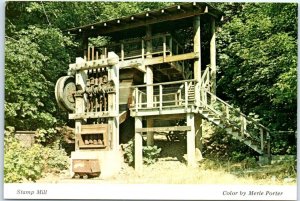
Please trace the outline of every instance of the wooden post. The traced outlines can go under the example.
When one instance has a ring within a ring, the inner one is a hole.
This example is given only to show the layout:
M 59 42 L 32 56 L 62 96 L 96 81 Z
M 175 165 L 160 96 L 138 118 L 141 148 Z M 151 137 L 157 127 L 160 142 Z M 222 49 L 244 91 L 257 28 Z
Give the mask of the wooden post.
M 260 128 L 260 135 L 261 145 L 261 149 L 264 155 L 264 135 L 263 128 Z
M 111 125 L 111 149 L 117 151 L 119 147 L 119 116 L 118 118 L 119 112 L 119 67 L 115 65 L 111 67 L 110 67 L 108 72 L 109 76 L 108 77 L 114 82 L 116 91 L 117 92 L 108 94 L 108 105 L 109 109 L 108 110 L 110 115 L 115 114 L 113 115 L 118 115 L 114 117 L 110 117 L 108 121 L 108 124 Z
M 137 86 L 134 90 L 135 96 L 135 111 L 138 112 L 139 102 L 139 97 L 138 90 Z
M 96 52 L 96 60 L 100 59 L 99 58 L 99 54 L 97 50 Z
M 173 47 L 172 41 L 172 37 L 170 34 L 169 38 L 170 36 L 169 42 L 169 44 L 170 56 L 174 55 L 173 54 L 173 49 L 172 51 Z
M 146 58 L 150 58 L 152 57 L 151 52 L 152 54 L 152 40 L 150 39 L 152 35 L 152 30 L 150 25 L 146 27 L 146 38 L 149 39 L 146 43 Z M 153 108 L 153 86 L 147 86 L 146 88 L 147 98 L 146 96 L 147 104 L 147 108 Z M 150 66 L 146 66 L 146 84 L 149 85 L 153 84 L 153 68 Z M 147 144 L 148 146 L 152 146 L 154 143 L 154 133 L 152 132 L 147 132 Z M 153 119 L 149 119 L 151 118 L 147 119 L 147 127 L 153 127 Z
M 163 59 L 165 62 L 166 56 L 166 37 L 164 34 L 163 39 Z
M 78 120 L 75 120 L 75 151 L 78 150 L 79 150 L 79 142 L 81 130 L 81 126 L 84 122 L 84 121 L 80 119 L 76 119 Z M 80 96 L 76 96 L 75 99 L 75 113 L 84 113 L 85 109 L 85 103 L 84 98 Z M 75 79 L 76 85 L 80 85 L 83 88 L 85 88 L 86 83 L 84 79 L 85 75 L 86 74 L 82 71 L 78 71 L 76 74 L 76 81 Z M 85 62 L 85 60 L 81 58 L 76 59 L 76 64 L 80 64 Z
M 187 80 L 184 84 L 185 88 L 185 108 L 187 111 L 188 101 L 188 85 Z
M 138 132 L 135 132 L 135 156 L 134 154 L 135 160 L 135 170 L 139 172 L 141 172 L 143 164 L 143 156 L 142 151 L 143 153 L 142 137 L 142 133 Z M 142 128 L 142 117 L 135 117 L 135 129 L 140 128 Z
M 92 60 L 93 62 L 94 58 L 94 46 L 92 46 L 91 61 Z
M 200 87 L 202 87 L 201 84 L 201 39 L 200 20 L 200 16 L 195 16 L 194 19 L 193 23 L 194 35 L 194 53 L 197 53 L 199 58 L 194 60 L 194 78 L 200 85 Z M 200 93 L 197 93 L 197 91 L 195 91 L 195 99 L 196 105 L 200 105 Z
M 90 61 L 90 47 L 88 47 L 87 60 L 88 61 Z
M 211 24 L 211 32 L 212 34 L 210 42 L 210 57 L 211 75 L 211 83 L 212 81 L 211 88 L 211 92 L 214 94 L 216 94 L 216 40 L 215 23 L 215 19 L 216 18 L 212 17 Z
M 163 101 L 163 90 L 162 85 L 159 85 L 159 103 L 160 113 L 162 111 Z
M 195 123 L 194 121 L 195 129 L 195 147 L 196 161 L 199 161 L 203 159 L 202 154 L 203 145 L 202 144 L 202 130 L 203 126 L 202 121 L 202 116 L 201 118 L 200 114 L 195 114 Z
M 191 126 L 191 130 L 189 131 L 187 131 L 187 160 L 188 166 L 194 167 L 196 165 L 195 160 L 195 121 L 194 114 L 192 113 L 187 113 L 187 126 Z
M 124 61 L 124 44 L 122 42 L 121 47 L 121 61 Z
M 144 45 L 145 47 L 144 43 L 144 39 L 142 39 L 142 58 L 144 61 L 145 53 L 145 48 Z

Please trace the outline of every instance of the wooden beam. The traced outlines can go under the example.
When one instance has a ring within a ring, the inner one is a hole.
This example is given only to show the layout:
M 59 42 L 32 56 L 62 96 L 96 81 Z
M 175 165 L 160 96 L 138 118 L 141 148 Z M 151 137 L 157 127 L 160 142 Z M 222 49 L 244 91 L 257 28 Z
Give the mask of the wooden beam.
M 139 133 L 148 132 L 161 132 L 178 131 L 189 131 L 191 130 L 191 126 L 172 126 L 170 127 L 160 127 L 140 128 L 136 128 L 136 132 L 141 132 Z
M 166 63 L 171 62 L 186 60 L 196 59 L 199 58 L 199 54 L 196 52 L 190 52 L 192 53 L 179 54 L 181 55 L 166 56 L 165 61 L 164 60 L 162 55 L 161 57 L 149 58 L 145 59 L 144 62 L 145 65 L 149 65 L 160 64 L 166 62 Z

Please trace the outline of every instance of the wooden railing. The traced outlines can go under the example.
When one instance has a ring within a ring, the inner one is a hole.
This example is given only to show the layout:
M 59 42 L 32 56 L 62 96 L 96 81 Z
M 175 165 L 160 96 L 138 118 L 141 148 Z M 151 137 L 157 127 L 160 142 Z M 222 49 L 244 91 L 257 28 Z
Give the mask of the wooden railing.
M 241 112 L 239 109 L 235 108 L 207 90 L 201 86 L 200 93 L 200 98 L 201 106 L 207 108 L 212 111 L 220 117 L 223 124 L 228 125 L 234 126 L 235 128 L 241 136 L 246 139 L 248 138 L 255 141 L 260 144 L 260 148 L 263 153 L 270 155 L 270 130 L 251 117 L 248 116 Z
M 165 108 L 177 106 L 175 107 L 183 107 L 187 108 L 190 105 L 194 105 L 194 89 L 190 87 L 195 84 L 195 80 L 182 80 L 184 81 L 179 81 L 159 83 L 155 84 L 145 85 L 139 85 L 133 86 L 134 90 L 133 91 L 133 103 L 131 104 L 131 108 L 135 109 L 136 112 L 141 109 L 151 108 L 152 109 L 159 109 L 161 110 Z M 152 91 L 148 92 L 149 96 L 147 96 L 147 88 Z
M 106 58 L 109 51 L 115 52 L 119 57 L 121 61 L 138 58 L 142 58 L 143 59 L 147 57 L 157 56 L 157 55 L 165 57 L 168 55 L 176 55 L 184 53 L 184 47 L 168 33 L 163 34 L 159 34 L 149 37 L 136 38 L 130 39 L 122 40 L 118 42 L 112 42 L 105 46 L 97 47 L 89 47 L 85 52 L 85 57 L 87 61 L 88 61 L 100 58 Z M 146 45 L 151 41 L 151 49 Z

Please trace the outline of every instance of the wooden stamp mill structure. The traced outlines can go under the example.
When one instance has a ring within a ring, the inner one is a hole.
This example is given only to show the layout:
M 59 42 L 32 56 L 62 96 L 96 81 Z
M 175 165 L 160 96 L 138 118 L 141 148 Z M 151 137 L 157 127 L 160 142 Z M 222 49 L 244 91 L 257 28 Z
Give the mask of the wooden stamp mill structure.
M 220 20 L 223 13 L 206 3 L 198 2 L 177 4 L 163 9 L 145 12 L 129 16 L 69 29 L 70 34 L 74 34 L 82 40 L 83 57 L 76 58 L 76 63 L 69 65 L 68 76 L 61 77 L 56 83 L 56 99 L 61 108 L 69 111 L 69 119 L 75 119 L 75 151 L 71 154 L 72 164 L 71 171 L 78 176 L 89 174 L 112 174 L 120 170 L 121 155 L 119 151 L 120 140 L 134 136 L 135 141 L 135 170 L 141 170 L 143 162 L 142 155 L 143 137 L 146 137 L 147 145 L 152 146 L 155 142 L 154 138 L 155 134 L 165 132 L 186 134 L 187 144 L 187 164 L 194 167 L 197 158 L 201 157 L 202 145 L 202 120 L 204 119 L 224 129 L 230 134 L 262 155 L 270 154 L 268 129 L 238 111 L 216 96 L 216 21 Z M 89 39 L 101 36 L 107 39 L 106 45 L 92 46 Z

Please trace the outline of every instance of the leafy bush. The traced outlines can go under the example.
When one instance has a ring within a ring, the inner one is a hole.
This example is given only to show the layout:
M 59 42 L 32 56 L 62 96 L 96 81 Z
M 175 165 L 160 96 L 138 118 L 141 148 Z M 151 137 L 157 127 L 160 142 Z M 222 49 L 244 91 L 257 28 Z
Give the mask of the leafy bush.
M 145 146 L 147 147 L 143 147 L 143 160 L 144 164 L 145 164 L 149 165 L 155 163 L 153 162 L 157 161 L 157 159 L 161 151 L 161 148 L 159 148 L 156 146 Z
M 143 149 L 143 163 L 147 165 L 153 164 L 157 159 L 161 151 L 161 148 L 159 148 L 156 146 L 144 146 Z M 127 145 L 124 149 L 124 156 L 125 162 L 132 166 L 133 166 L 134 162 L 134 153 L 135 155 L 134 148 L 134 141 L 133 139 L 129 141 Z
M 56 148 L 45 147 L 39 144 L 35 144 L 31 147 L 24 147 L 18 140 L 14 138 L 13 133 L 10 129 L 10 131 L 5 131 L 4 146 L 4 182 L 11 183 L 18 182 L 31 181 L 35 181 L 40 178 L 41 178 L 43 173 L 48 172 L 55 171 L 59 171 L 68 168 L 68 158 L 65 152 Z

